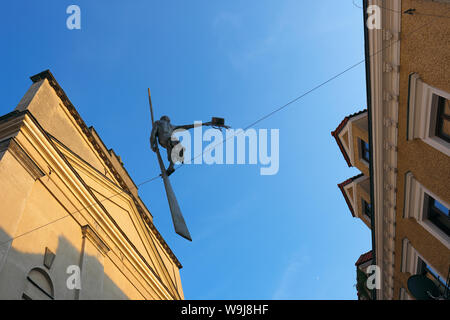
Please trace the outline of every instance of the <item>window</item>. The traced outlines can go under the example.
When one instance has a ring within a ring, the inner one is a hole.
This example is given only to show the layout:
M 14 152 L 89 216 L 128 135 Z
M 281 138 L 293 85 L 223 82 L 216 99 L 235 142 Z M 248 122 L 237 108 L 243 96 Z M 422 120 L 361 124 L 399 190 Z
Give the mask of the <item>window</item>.
M 450 222 L 449 209 L 442 204 L 438 201 L 430 196 L 427 196 L 428 205 L 427 210 L 427 218 L 448 236 L 450 236 Z
M 450 94 L 437 88 L 432 87 L 422 81 L 417 73 L 412 73 L 409 78 L 408 118 L 407 119 L 407 140 L 420 139 L 434 148 L 450 157 L 450 105 L 449 107 Z
M 371 218 L 371 212 L 372 208 L 370 203 L 366 202 L 363 198 L 362 200 L 362 204 L 363 212 L 370 220 Z
M 52 282 L 47 272 L 40 268 L 33 268 L 28 274 L 26 278 L 26 284 L 24 292 L 23 291 L 22 299 L 27 300 L 54 300 L 54 291 Z
M 370 161 L 369 144 L 363 140 L 360 140 L 360 144 L 361 158 L 364 159 L 368 164 Z
M 434 269 L 423 260 L 419 257 L 418 256 L 417 274 L 420 274 L 426 276 L 432 280 L 440 290 L 440 291 L 442 295 L 447 287 L 447 291 L 448 290 L 446 282 Z
M 436 136 L 450 143 L 450 107 L 449 100 L 439 95 L 433 94 L 433 103 L 435 106 L 437 112 L 436 125 Z
M 405 193 L 404 212 L 403 214 L 404 218 L 413 218 L 432 235 L 448 248 L 450 249 L 450 230 L 449 211 L 450 205 L 428 190 L 418 181 L 415 178 L 411 172 L 407 172 L 405 176 Z
M 443 294 L 450 289 L 446 287 L 446 279 L 442 276 L 446 275 L 439 274 L 430 264 L 426 262 L 422 255 L 415 249 L 407 238 L 402 239 L 402 253 L 401 272 L 405 273 L 409 273 L 412 275 L 418 274 L 426 276 L 432 280 L 440 290 L 441 294 Z M 450 269 L 449 273 L 448 278 L 450 274 Z

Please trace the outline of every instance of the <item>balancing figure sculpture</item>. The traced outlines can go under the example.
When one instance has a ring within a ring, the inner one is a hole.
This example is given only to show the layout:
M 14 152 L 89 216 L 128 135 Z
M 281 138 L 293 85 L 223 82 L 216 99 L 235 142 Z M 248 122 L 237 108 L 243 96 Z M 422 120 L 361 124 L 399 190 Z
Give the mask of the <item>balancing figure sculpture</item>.
M 187 130 L 195 127 L 195 124 L 190 125 L 174 126 L 170 123 L 170 119 L 166 116 L 162 116 L 160 120 L 154 121 L 153 109 L 151 100 L 150 89 L 148 89 L 149 100 L 152 124 L 152 129 L 150 139 L 151 149 L 156 153 L 161 172 L 161 176 L 163 180 L 171 214 L 175 232 L 186 239 L 192 241 L 191 237 L 182 214 L 177 200 L 169 179 L 169 175 L 175 171 L 174 166 L 175 162 L 179 161 L 184 163 L 184 149 L 181 145 L 179 140 L 173 135 L 174 131 L 178 129 L 183 129 Z M 201 124 L 207 126 L 211 126 L 218 129 L 223 128 L 230 128 L 224 124 L 224 119 L 212 117 L 212 121 Z M 169 162 L 169 166 L 166 170 L 159 151 L 158 144 L 167 150 L 167 155 Z
M 167 150 L 167 155 L 169 162 L 169 166 L 166 171 L 167 176 L 169 176 L 175 171 L 174 166 L 175 162 L 179 161 L 184 164 L 184 148 L 180 145 L 179 147 L 175 148 L 180 142 L 173 134 L 176 130 L 182 129 L 186 130 L 194 128 L 194 124 L 176 126 L 172 125 L 168 116 L 164 115 L 158 120 L 154 122 L 150 138 L 151 149 L 156 153 L 157 147 L 157 143 Z M 224 124 L 224 120 L 221 118 L 213 118 L 212 121 L 200 124 L 203 126 L 210 126 L 222 128 L 230 128 Z

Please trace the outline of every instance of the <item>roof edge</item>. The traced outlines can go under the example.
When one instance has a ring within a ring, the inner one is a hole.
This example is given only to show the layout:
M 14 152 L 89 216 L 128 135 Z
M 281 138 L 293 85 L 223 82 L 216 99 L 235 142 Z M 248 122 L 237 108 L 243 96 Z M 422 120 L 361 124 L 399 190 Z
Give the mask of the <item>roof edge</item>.
M 358 266 L 362 264 L 371 260 L 372 260 L 372 250 L 369 251 L 365 253 L 361 254 L 357 261 L 355 262 L 355 266 Z
M 355 117 L 366 112 L 367 112 L 367 108 L 362 110 L 354 113 L 345 117 L 340 123 L 335 130 L 331 132 L 331 134 L 335 139 L 349 167 L 353 167 L 352 166 L 349 155 L 348 155 L 343 146 L 341 140 L 340 142 L 339 134 L 351 118 Z
M 355 215 L 354 210 L 350 202 L 344 189 L 344 187 L 348 184 L 361 177 L 365 175 L 362 173 L 348 179 L 343 182 L 338 184 L 338 187 L 341 191 L 353 217 L 357 217 Z

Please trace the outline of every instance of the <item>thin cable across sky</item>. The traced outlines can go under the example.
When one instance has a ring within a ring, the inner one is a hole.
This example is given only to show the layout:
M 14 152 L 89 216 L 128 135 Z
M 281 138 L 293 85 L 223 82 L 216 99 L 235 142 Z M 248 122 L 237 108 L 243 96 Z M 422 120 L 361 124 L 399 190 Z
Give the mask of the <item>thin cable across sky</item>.
M 364 58 L 332 76 L 326 80 L 306 91 L 282 105 L 276 108 L 270 112 L 262 116 L 243 128 L 245 130 L 267 119 L 310 94 L 324 86 L 360 65 L 364 63 L 367 60 Z M 11 238 L 8 240 L 0 243 L 0 247 L 20 237 L 24 236 L 61 220 L 74 214 L 110 199 L 125 192 L 127 192 L 124 190 L 111 196 L 98 201 L 54 220 L 16 236 Z M 368 58 L 377 55 L 401 40 L 400 38 L 392 41 L 387 45 L 371 55 Z M 158 174 L 136 185 L 136 189 L 141 186 L 156 180 L 162 174 Z M 405 35 L 410 35 L 433 23 L 433 20 L 415 29 L 407 34 Z M 211 148 L 221 145 L 229 139 L 234 138 L 234 134 L 229 137 L 224 139 L 213 146 Z M 199 154 L 191 158 L 191 162 L 202 155 L 209 150 L 208 148 Z M 184 163 L 176 168 L 175 173 L 184 166 Z M 356 7 L 361 8 L 356 5 L 353 0 L 353 3 Z M 401 13 L 399 10 L 397 13 Z M 440 17 L 446 17 L 445 15 Z

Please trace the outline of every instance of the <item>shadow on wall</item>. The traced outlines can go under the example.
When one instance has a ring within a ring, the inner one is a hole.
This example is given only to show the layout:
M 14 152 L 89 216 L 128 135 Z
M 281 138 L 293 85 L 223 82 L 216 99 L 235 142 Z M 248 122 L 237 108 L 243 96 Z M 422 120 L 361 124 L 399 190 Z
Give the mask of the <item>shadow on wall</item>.
M 100 253 L 96 256 L 84 254 L 78 250 L 63 236 L 59 236 L 56 250 L 53 261 L 50 267 L 44 265 L 44 257 L 51 258 L 51 254 L 46 254 L 45 244 L 36 244 L 36 248 L 42 253 L 30 253 L 22 252 L 14 248 L 15 242 L 26 241 L 26 235 L 9 242 L 10 236 L 0 227 L 0 299 L 6 300 L 31 299 L 54 300 L 101 299 L 129 299 L 125 293 L 103 272 L 105 263 L 110 263 L 109 258 Z M 81 283 L 81 290 L 69 289 L 67 283 L 67 279 L 73 280 L 75 276 L 74 269 L 82 264 L 80 277 Z M 89 240 L 82 239 L 80 230 L 80 242 Z M 76 266 L 69 268 L 72 272 L 67 273 L 69 266 Z

